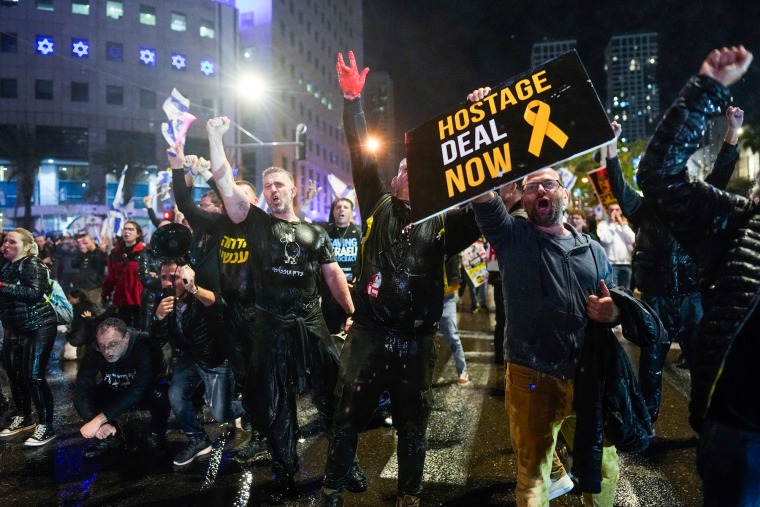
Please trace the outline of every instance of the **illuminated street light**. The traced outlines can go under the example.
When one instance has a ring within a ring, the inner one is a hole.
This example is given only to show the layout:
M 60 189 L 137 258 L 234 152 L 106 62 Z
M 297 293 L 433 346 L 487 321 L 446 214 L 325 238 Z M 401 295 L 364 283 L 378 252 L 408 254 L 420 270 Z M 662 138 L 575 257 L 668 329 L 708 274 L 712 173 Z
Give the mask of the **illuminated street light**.
M 266 95 L 269 90 L 268 82 L 260 76 L 253 74 L 246 74 L 238 81 L 238 95 L 252 101 L 259 101 Z
M 372 137 L 368 137 L 366 142 L 366 146 L 369 151 L 373 153 L 377 152 L 377 151 L 380 147 L 380 143 L 376 138 Z

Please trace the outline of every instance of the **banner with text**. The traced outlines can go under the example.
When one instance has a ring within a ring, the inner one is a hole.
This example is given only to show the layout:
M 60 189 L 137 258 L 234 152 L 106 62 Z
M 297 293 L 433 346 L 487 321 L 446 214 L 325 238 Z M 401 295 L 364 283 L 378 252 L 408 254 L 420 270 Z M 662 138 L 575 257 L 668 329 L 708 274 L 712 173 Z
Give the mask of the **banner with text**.
M 493 89 L 490 95 L 475 103 L 467 102 L 407 132 L 406 143 L 412 218 L 414 222 L 419 222 L 472 199 L 485 192 L 544 168 L 597 148 L 614 139 L 605 111 L 576 52 L 571 51 L 511 79 Z

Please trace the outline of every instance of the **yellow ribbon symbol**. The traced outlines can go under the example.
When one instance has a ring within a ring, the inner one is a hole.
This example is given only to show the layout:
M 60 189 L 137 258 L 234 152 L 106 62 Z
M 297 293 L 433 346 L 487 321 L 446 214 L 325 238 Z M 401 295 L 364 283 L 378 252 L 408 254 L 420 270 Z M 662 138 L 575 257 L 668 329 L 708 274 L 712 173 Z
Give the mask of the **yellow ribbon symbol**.
M 549 120 L 551 109 L 549 105 L 539 100 L 533 100 L 527 106 L 524 115 L 526 122 L 533 127 L 530 141 L 528 151 L 536 157 L 540 156 L 542 146 L 544 138 L 548 137 L 557 144 L 560 148 L 564 148 L 569 137 L 563 131 Z M 537 112 L 532 110 L 537 107 Z

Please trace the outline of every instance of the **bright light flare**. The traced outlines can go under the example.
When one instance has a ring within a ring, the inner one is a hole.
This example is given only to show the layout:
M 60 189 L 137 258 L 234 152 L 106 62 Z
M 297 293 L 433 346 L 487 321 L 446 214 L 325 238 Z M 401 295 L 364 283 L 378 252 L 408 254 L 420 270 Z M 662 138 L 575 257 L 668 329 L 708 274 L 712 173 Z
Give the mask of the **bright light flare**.
M 260 76 L 253 74 L 249 74 L 242 76 L 238 83 L 238 95 L 250 101 L 258 101 L 264 98 L 269 90 L 268 82 Z
M 365 145 L 370 152 L 375 153 L 376 153 L 379 148 L 380 148 L 380 144 L 379 140 L 373 137 L 368 137 Z

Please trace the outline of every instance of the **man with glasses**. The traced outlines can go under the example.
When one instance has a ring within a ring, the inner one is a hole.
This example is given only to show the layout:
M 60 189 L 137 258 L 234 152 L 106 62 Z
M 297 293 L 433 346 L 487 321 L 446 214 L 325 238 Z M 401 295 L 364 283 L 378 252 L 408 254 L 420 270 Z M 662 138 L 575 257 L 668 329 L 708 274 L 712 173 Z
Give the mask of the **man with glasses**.
M 116 420 L 119 416 L 131 410 L 142 408 L 149 410 L 151 416 L 148 446 L 157 451 L 166 445 L 165 436 L 170 409 L 167 396 L 167 366 L 160 348 L 148 340 L 148 334 L 129 327 L 121 320 L 116 318 L 107 318 L 97 326 L 96 341 L 88 348 L 78 372 L 75 384 L 74 407 L 86 423 L 80 429 L 81 436 L 93 441 L 85 450 L 83 455 L 85 459 L 99 458 L 112 451 L 123 448 L 124 436 Z
M 570 198 L 567 189 L 562 186 L 559 174 L 550 167 L 524 177 L 522 203 L 528 218 L 522 221 L 508 214 L 500 199 L 491 191 L 473 201 L 478 224 L 498 256 L 506 307 L 506 405 L 512 446 L 518 467 L 516 495 L 518 505 L 548 505 L 552 456 L 560 426 L 567 441 L 572 442 L 574 380 L 578 368 L 587 327 L 590 321 L 614 323 L 620 312 L 606 289 L 611 280 L 611 266 L 601 246 L 563 221 L 563 212 Z M 614 446 L 604 446 L 602 454 L 601 494 L 594 495 L 594 505 L 612 505 L 618 474 L 617 456 Z M 469 95 L 469 100 L 480 100 L 491 92 L 489 88 L 480 88 Z
M 188 436 L 188 443 L 175 455 L 173 463 L 178 467 L 188 465 L 198 457 L 210 453 L 212 448 L 210 438 L 198 421 L 192 401 L 195 391 L 203 383 L 206 402 L 214 419 L 220 423 L 232 422 L 243 414 L 242 402 L 234 400 L 234 377 L 222 343 L 223 333 L 218 332 L 222 327 L 222 312 L 223 300 L 219 294 L 195 284 L 195 273 L 189 265 L 179 266 L 175 261 L 169 260 L 163 263 L 160 270 L 161 285 L 167 295 L 158 303 L 150 330 L 151 338 L 162 346 L 168 341 L 172 348 L 171 364 L 173 375 L 169 395 L 170 403 L 181 429 Z

